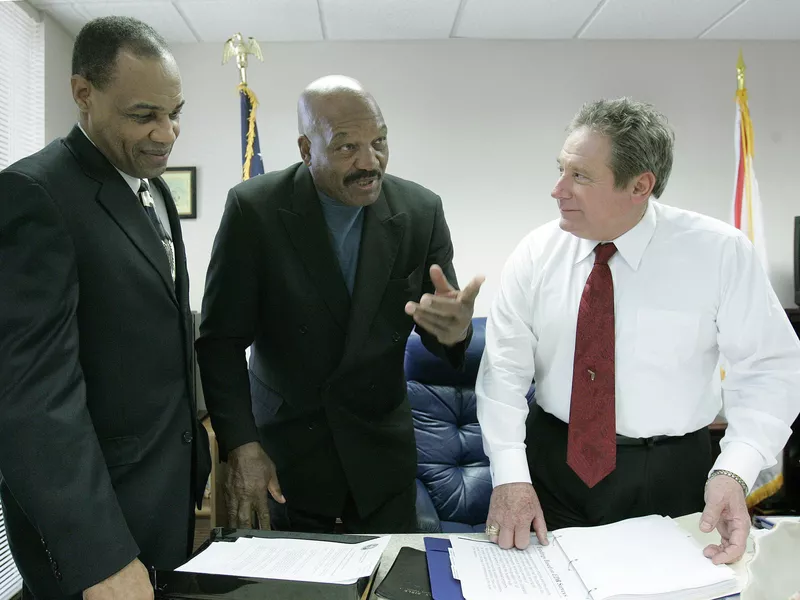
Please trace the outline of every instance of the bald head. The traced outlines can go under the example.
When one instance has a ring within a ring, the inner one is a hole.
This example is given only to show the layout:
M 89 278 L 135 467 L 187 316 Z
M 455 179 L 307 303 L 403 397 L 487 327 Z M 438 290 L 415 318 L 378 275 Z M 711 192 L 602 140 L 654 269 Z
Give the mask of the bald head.
M 381 112 L 375 100 L 358 81 L 345 76 L 333 75 L 315 80 L 304 89 L 298 101 L 298 127 L 300 136 L 298 142 L 303 160 L 309 168 L 319 191 L 345 204 L 363 206 L 373 203 L 378 198 L 388 158 L 387 129 Z
M 298 103 L 298 127 L 300 135 L 308 135 L 317 133 L 320 126 L 324 126 L 326 122 L 337 121 L 348 117 L 348 113 L 373 113 L 382 119 L 380 110 L 372 95 L 368 93 L 358 81 L 349 77 L 338 75 L 330 75 L 318 79 L 309 84 L 301 93 Z

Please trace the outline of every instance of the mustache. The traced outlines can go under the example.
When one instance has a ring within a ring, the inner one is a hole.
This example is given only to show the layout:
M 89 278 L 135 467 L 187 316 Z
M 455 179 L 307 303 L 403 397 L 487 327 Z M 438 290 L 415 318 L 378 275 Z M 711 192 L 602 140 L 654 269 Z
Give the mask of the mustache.
M 379 180 L 382 176 L 381 172 L 376 170 L 361 170 L 348 174 L 344 179 L 344 184 L 349 185 L 361 179 L 373 177 Z

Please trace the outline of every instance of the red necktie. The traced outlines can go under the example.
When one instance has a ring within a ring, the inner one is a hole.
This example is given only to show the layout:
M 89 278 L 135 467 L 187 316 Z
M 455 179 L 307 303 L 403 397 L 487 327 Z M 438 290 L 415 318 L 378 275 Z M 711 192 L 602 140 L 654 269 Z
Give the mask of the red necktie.
M 613 281 L 608 261 L 617 249 L 613 243 L 595 246 L 595 263 L 585 285 L 580 302 L 578 314 L 571 401 L 568 431 L 567 463 L 590 489 L 615 469 L 616 462 L 615 375 L 615 330 Z

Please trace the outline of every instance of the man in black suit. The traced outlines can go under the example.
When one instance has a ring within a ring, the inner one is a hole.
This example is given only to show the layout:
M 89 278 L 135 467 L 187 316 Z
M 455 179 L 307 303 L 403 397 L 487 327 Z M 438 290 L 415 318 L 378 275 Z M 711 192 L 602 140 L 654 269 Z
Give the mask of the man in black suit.
M 405 342 L 415 324 L 427 348 L 459 367 L 470 339 L 473 305 L 483 279 L 477 278 L 459 292 L 452 263 L 453 249 L 440 198 L 420 185 L 385 174 L 388 157 L 387 129 L 376 101 L 354 80 L 333 75 L 313 82 L 302 94 L 298 108 L 302 163 L 243 182 L 231 190 L 214 246 L 208 273 L 197 350 L 207 407 L 229 471 L 226 494 L 230 524 L 249 527 L 254 507 L 261 525 L 283 530 L 331 532 L 338 516 L 350 532 L 398 532 L 415 530 L 415 437 L 403 370 Z M 249 374 L 244 355 L 248 346 L 251 350 Z
M 201 499 L 210 464 L 207 433 L 197 422 L 190 372 L 192 334 L 187 272 L 179 218 L 167 187 L 160 178 L 179 130 L 179 114 L 183 103 L 179 70 L 163 39 L 151 27 L 132 19 L 113 17 L 89 22 L 74 42 L 72 93 L 80 112 L 79 122 L 67 136 L 0 172 L 0 490 L 10 548 L 27 587 L 24 596 L 48 599 L 84 596 L 85 600 L 153 597 L 147 567 L 173 569 L 187 559 L 193 535 L 194 504 Z

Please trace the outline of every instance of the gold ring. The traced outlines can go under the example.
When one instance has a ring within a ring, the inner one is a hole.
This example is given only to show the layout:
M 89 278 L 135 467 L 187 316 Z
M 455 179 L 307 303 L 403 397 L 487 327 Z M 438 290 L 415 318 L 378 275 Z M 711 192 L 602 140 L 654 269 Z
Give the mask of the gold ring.
M 499 534 L 500 528 L 496 525 L 487 525 L 485 532 L 487 536 L 495 536 Z

